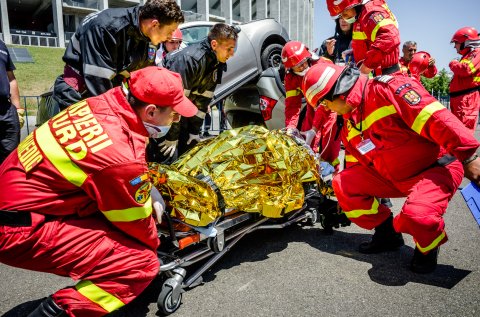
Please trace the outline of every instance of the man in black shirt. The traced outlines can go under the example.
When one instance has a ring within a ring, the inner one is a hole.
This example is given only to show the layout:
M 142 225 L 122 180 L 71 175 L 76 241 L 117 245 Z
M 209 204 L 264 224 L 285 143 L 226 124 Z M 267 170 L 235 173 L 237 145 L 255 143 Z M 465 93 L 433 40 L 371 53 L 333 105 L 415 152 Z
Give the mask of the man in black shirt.
M 23 122 L 24 109 L 20 109 L 20 101 L 18 85 L 13 71 L 16 69 L 12 61 L 7 48 L 4 42 L 0 39 L 0 164 L 4 161 L 9 154 L 18 146 L 20 138 L 20 122 Z

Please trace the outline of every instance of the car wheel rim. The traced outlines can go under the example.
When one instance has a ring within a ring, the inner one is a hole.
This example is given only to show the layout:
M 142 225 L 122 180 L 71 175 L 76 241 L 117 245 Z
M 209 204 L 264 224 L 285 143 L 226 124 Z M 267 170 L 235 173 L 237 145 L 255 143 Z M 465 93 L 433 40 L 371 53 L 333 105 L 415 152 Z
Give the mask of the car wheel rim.
M 277 53 L 275 53 L 271 55 L 269 60 L 270 62 L 270 66 L 272 67 L 279 68 L 281 65 L 282 64 L 281 55 Z

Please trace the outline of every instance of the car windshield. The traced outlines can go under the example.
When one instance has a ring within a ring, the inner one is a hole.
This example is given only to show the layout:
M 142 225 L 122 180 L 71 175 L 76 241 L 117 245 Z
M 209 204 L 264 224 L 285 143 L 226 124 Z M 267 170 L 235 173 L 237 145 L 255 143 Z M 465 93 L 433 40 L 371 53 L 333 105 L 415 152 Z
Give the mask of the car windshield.
M 198 26 L 196 27 L 192 27 L 181 29 L 182 34 L 183 36 L 183 40 L 187 46 L 188 45 L 200 42 L 207 37 L 209 31 L 211 27 L 212 26 Z

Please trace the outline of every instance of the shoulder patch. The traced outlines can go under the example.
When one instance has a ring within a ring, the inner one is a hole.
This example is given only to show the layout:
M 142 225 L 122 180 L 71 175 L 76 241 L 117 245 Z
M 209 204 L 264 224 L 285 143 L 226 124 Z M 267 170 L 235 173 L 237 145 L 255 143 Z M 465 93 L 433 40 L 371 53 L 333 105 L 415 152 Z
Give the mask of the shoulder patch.
M 421 100 L 421 96 L 413 89 L 409 89 L 402 97 L 407 103 L 411 105 L 415 105 L 419 103 Z
M 380 75 L 382 76 L 378 76 L 373 79 L 376 81 L 378 81 L 383 83 L 387 83 L 394 79 L 394 77 L 390 75 Z
M 135 194 L 135 201 L 140 204 L 143 204 L 149 199 L 152 186 L 152 183 L 148 182 L 146 183 L 145 183 L 139 187 Z
M 385 19 L 385 18 L 382 13 L 378 12 L 379 13 L 372 14 L 370 18 L 377 24 L 380 22 Z

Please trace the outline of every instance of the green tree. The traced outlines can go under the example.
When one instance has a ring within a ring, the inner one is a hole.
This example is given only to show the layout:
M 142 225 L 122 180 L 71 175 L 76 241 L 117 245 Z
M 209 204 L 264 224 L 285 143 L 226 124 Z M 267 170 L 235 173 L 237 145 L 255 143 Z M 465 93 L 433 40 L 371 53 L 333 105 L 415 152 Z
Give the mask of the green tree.
M 451 78 L 445 69 L 443 69 L 433 78 L 426 78 L 422 76 L 421 78 L 421 82 L 426 89 L 428 91 L 435 96 L 443 95 L 447 95 L 449 91 L 449 86 Z

